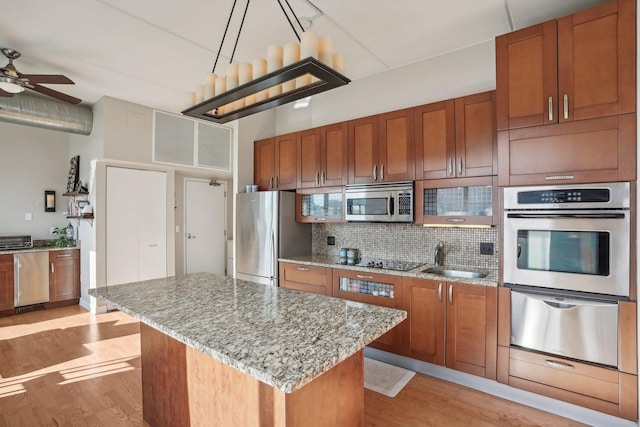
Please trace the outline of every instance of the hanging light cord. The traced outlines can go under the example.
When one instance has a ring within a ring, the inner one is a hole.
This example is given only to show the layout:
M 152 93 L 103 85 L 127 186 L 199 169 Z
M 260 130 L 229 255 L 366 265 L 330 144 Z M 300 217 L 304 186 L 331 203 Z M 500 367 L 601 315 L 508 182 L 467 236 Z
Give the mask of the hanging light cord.
M 236 6 L 237 0 L 234 0 L 232 7 L 225 29 L 212 71 L 214 73 L 217 65 L 230 23 Z M 229 63 L 232 63 L 243 26 L 249 5 L 250 0 L 247 1 L 237 36 Z M 280 0 L 277 0 L 282 10 L 298 41 L 300 42 L 300 37 Z M 300 27 L 301 31 L 305 32 L 303 27 L 291 6 L 288 0 L 284 0 L 296 21 Z

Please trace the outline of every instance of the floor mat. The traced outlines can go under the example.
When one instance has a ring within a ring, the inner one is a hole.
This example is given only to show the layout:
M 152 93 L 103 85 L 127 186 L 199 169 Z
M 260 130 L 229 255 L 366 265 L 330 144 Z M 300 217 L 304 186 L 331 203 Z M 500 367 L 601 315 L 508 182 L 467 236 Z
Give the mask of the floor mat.
M 368 389 L 380 393 L 389 397 L 395 397 L 401 390 L 414 376 L 416 372 L 365 357 L 364 360 L 364 386 Z

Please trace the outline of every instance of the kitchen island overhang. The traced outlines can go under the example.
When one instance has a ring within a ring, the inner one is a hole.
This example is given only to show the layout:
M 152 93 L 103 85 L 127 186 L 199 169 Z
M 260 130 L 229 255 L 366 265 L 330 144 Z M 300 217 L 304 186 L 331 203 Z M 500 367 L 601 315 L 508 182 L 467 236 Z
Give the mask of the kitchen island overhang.
M 331 422 L 346 422 L 350 425 L 361 425 L 363 417 L 363 348 L 404 320 L 407 316 L 404 311 L 252 283 L 207 273 L 198 273 L 89 290 L 90 294 L 137 318 L 142 322 L 141 333 L 144 418 L 152 425 L 167 423 L 196 424 L 200 421 L 218 419 L 226 424 L 231 420 L 248 425 L 310 425 Z

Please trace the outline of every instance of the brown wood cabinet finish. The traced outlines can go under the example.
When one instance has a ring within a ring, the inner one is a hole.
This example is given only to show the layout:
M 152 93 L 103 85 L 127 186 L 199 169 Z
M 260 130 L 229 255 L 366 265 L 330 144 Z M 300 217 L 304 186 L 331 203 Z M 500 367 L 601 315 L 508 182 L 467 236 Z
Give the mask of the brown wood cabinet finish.
M 557 20 L 550 21 L 501 36 L 496 38 L 496 72 L 498 129 L 509 129 L 593 118 L 635 112 L 635 0 L 614 0 Z
M 545 126 L 532 127 L 498 132 L 499 173 L 499 186 L 562 183 L 625 181 L 634 181 L 636 177 L 636 114 L 626 114 L 595 119 L 574 121 Z
M 455 177 L 489 176 L 497 174 L 497 140 L 495 106 L 495 90 L 455 99 L 455 119 L 456 129 L 455 134 L 456 138 L 455 153 Z
M 295 189 L 297 184 L 297 141 L 295 132 L 254 142 L 254 181 L 258 186 L 260 190 L 282 190 Z
M 497 288 L 430 280 L 405 278 L 403 285 L 403 308 L 408 311 L 409 342 L 408 347 L 410 357 L 491 379 L 496 379 L 496 364 L 497 334 L 496 316 Z
M 279 267 L 280 273 L 280 286 L 286 288 L 324 295 L 328 296 L 332 296 L 332 268 L 327 268 L 287 263 L 281 262 Z
M 49 256 L 50 267 L 49 276 L 49 299 L 50 303 L 71 300 L 77 300 L 80 296 L 80 251 L 77 249 L 70 250 L 50 251 Z
M 10 310 L 14 310 L 14 270 L 13 255 L 7 254 L 2 254 L 0 257 L 0 311 Z
M 414 154 L 415 153 L 414 144 L 415 135 L 414 128 L 414 112 L 413 108 L 409 108 L 379 115 L 380 127 L 380 161 L 378 181 L 385 181 L 389 182 L 398 181 L 412 181 L 415 177 Z
M 339 186 L 347 184 L 348 177 L 347 170 L 348 157 L 347 122 L 343 122 L 304 131 L 298 133 L 298 160 L 297 164 L 298 170 L 298 181 L 297 188 L 310 188 L 330 186 Z
M 396 308 L 401 309 L 402 305 L 403 293 L 402 277 L 382 274 L 378 274 L 348 270 L 333 269 L 333 296 L 349 300 L 371 304 Z M 408 342 L 408 323 L 406 320 L 370 344 L 371 347 L 398 354 L 406 355 L 407 351 L 406 347 Z M 381 297 L 367 294 L 340 290 L 340 284 L 339 282 L 341 277 L 349 278 L 357 280 L 367 281 L 394 285 L 394 298 Z
M 275 137 L 254 142 L 254 183 L 258 185 L 259 190 L 271 190 L 273 187 L 273 180 L 275 172 Z
M 455 154 L 455 100 L 448 100 L 415 107 L 415 159 L 416 179 L 440 179 L 447 178 L 449 166 L 453 171 L 453 165 L 448 162 Z
M 348 182 L 351 184 L 375 182 L 378 178 L 379 150 L 379 120 L 377 115 L 353 120 L 348 122 Z

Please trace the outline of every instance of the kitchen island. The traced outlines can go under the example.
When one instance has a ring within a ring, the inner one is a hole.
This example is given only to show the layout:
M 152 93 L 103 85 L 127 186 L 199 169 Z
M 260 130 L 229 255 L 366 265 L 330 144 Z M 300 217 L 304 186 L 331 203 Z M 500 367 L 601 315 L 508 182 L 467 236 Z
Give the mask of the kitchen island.
M 362 425 L 364 404 L 363 375 L 363 347 L 405 320 L 406 312 L 398 310 L 263 285 L 206 273 L 188 275 L 93 289 L 89 293 L 140 320 L 144 420 L 151 425 L 267 425 L 271 426 Z

